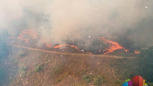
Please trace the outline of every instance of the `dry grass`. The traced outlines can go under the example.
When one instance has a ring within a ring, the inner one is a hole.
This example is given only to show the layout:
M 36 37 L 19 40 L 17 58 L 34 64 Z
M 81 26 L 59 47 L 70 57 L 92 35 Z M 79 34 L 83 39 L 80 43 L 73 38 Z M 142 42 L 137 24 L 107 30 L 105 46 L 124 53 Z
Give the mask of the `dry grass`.
M 117 63 L 115 63 L 115 58 L 111 58 L 95 56 L 90 56 L 78 55 L 80 56 L 74 55 L 67 55 L 53 53 L 41 52 L 30 50 L 22 50 L 27 54 L 23 57 L 25 58 L 17 58 L 16 56 L 17 52 L 20 52 L 20 49 L 16 49 L 16 52 L 14 52 L 12 52 L 14 59 L 18 59 L 16 60 L 12 60 L 14 63 L 15 64 L 19 66 L 19 70 L 20 70 L 25 73 L 23 74 L 26 76 L 22 77 L 20 76 L 21 72 L 19 72 L 16 74 L 16 78 L 12 79 L 12 81 L 9 86 L 24 86 L 22 85 L 29 86 L 75 86 L 88 86 L 92 85 L 96 86 L 100 85 L 107 86 L 114 86 L 112 85 L 119 86 L 116 82 L 120 82 L 118 75 L 115 73 L 116 71 L 114 66 L 110 66 Z

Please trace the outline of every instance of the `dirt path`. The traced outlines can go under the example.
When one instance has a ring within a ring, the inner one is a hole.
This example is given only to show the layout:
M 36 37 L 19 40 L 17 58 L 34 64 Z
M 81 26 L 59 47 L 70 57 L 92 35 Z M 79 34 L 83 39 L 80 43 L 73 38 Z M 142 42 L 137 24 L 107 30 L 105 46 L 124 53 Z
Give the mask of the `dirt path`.
M 87 54 L 83 53 L 85 54 L 79 53 L 69 53 L 59 52 L 51 51 L 40 49 L 27 47 L 15 45 L 9 45 L 13 47 L 26 49 L 31 50 L 42 52 L 52 53 L 57 54 L 71 55 L 77 55 L 81 56 L 79 55 L 84 56 L 90 56 L 101 57 L 105 57 L 118 58 L 124 58 L 121 56 L 107 55 L 97 55 L 91 54 Z

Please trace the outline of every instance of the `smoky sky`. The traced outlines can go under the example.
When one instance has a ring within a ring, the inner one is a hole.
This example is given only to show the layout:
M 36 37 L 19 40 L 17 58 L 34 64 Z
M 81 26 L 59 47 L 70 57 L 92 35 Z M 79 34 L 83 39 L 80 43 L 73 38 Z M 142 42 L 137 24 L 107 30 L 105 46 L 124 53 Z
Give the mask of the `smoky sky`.
M 44 38 L 51 39 L 51 42 L 60 43 L 64 43 L 64 40 L 70 39 L 71 40 L 78 40 L 76 39 L 86 40 L 91 37 L 91 38 L 99 36 L 104 36 L 108 38 L 109 39 L 117 39 L 118 36 L 122 36 L 128 34 L 127 36 L 130 36 L 131 40 L 141 45 L 142 44 L 149 43 L 149 45 L 153 45 L 152 41 L 150 41 L 153 35 L 151 35 L 153 30 L 152 31 L 151 21 L 153 10 L 153 1 L 151 0 L 12 0 L 14 1 L 8 0 L 1 0 L 0 3 L 0 26 L 1 30 L 3 29 L 7 29 L 12 36 L 17 35 L 24 29 L 34 29 L 40 34 L 41 38 Z M 127 31 L 131 30 L 131 31 L 130 35 Z M 143 34 L 143 37 L 140 36 Z M 147 24 L 142 24 L 145 23 Z M 148 34 L 146 33 L 149 32 Z

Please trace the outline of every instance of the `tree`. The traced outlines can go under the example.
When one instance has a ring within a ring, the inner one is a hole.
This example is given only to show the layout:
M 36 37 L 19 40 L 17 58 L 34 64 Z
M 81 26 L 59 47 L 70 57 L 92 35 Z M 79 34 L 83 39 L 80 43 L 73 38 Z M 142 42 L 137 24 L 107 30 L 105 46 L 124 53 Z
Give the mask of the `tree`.
M 97 39 L 93 39 L 95 40 L 92 40 L 91 44 L 88 48 L 89 52 L 92 52 L 94 54 L 103 54 L 104 52 L 102 51 L 106 48 L 109 48 L 109 44 L 105 44 L 101 41 Z M 102 52 L 99 52 L 100 49 Z
M 138 69 L 140 75 L 145 79 L 147 80 L 145 81 L 152 82 L 153 82 L 153 76 L 152 78 L 153 70 L 153 45 L 152 47 L 146 48 L 144 48 L 142 49 L 140 54 L 139 57 L 138 62 L 139 60 L 139 69 L 138 67 L 139 71 Z
M 8 36 L 8 34 L 6 30 L 2 31 L 0 33 L 0 59 L 1 59 L 7 55 L 8 55 L 8 51 L 6 43 L 6 40 Z
M 6 39 L 8 38 L 8 34 L 6 30 L 4 30 L 0 32 L 0 62 L 1 60 L 0 65 L 0 84 L 2 85 L 3 84 L 5 80 L 6 72 L 5 73 L 6 69 L 4 66 L 6 64 L 3 64 L 3 58 L 8 55 L 8 51 L 6 43 Z

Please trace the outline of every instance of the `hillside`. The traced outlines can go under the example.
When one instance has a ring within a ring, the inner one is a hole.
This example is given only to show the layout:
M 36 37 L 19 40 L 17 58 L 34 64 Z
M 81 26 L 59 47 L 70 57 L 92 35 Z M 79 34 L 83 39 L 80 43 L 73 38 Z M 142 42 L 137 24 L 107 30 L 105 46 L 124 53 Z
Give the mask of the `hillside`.
M 6 70 L 8 68 L 8 75 L 4 84 L 4 86 L 120 86 L 126 77 L 124 75 L 125 71 L 126 72 L 123 67 L 130 63 L 128 59 L 134 59 L 133 57 L 129 58 L 129 57 L 126 58 L 121 56 L 105 55 L 82 54 L 75 53 L 64 53 L 49 51 L 41 50 L 39 49 L 29 48 L 18 46 L 10 46 L 9 49 L 10 50 L 10 54 L 6 61 L 4 62 L 6 66 Z M 9 81 L 7 80 L 11 81 L 9 83 L 5 83 Z

